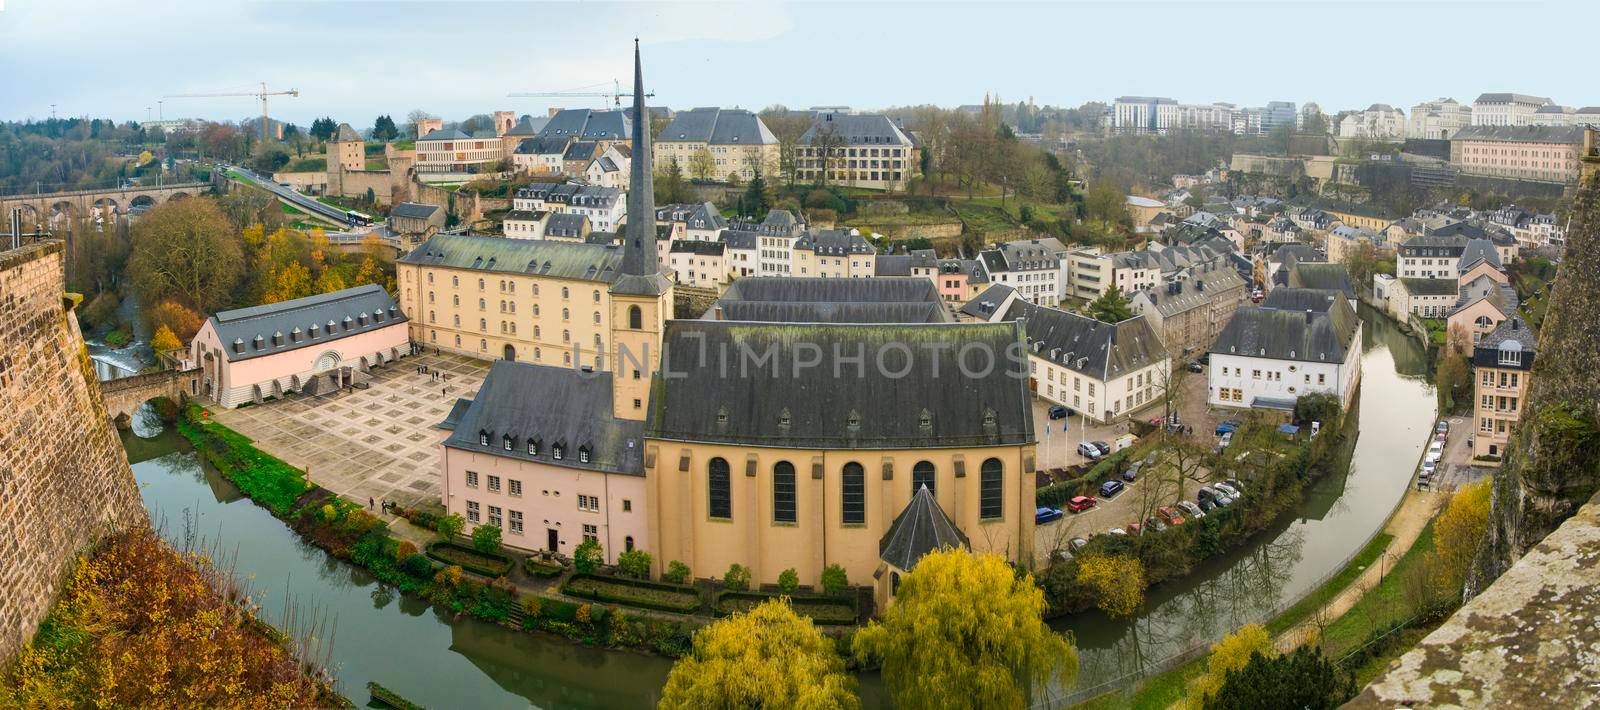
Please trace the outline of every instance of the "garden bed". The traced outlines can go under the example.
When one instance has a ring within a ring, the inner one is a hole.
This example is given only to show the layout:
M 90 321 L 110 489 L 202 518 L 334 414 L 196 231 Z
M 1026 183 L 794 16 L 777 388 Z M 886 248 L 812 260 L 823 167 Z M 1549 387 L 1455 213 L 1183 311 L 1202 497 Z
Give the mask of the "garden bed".
M 565 568 L 559 563 L 541 560 L 533 557 L 529 557 L 524 560 L 524 568 L 528 573 L 537 577 L 546 578 L 552 578 L 560 576 L 563 572 Z
M 505 555 L 496 553 L 484 553 L 478 550 L 450 542 L 439 541 L 428 544 L 426 552 L 428 557 L 446 564 L 459 566 L 465 571 L 491 578 L 497 578 L 510 572 L 514 565 L 513 559 Z
M 766 601 L 786 596 L 795 613 L 808 617 L 815 623 L 821 625 L 850 625 L 856 623 L 859 613 L 853 597 L 841 597 L 802 595 L 785 595 L 780 593 L 724 591 L 717 596 L 714 606 L 715 613 L 719 616 L 747 612 Z
M 578 574 L 569 579 L 562 589 L 563 593 L 573 596 L 662 611 L 678 613 L 693 613 L 702 607 L 699 595 L 692 587 L 623 578 Z

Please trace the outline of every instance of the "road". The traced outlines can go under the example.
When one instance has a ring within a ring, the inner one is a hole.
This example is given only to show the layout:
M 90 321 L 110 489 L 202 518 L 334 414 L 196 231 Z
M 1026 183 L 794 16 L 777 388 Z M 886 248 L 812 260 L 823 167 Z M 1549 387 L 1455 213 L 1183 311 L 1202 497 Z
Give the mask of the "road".
M 291 188 L 285 187 L 272 180 L 270 176 L 263 176 L 242 166 L 221 166 L 226 170 L 235 172 L 248 178 L 256 185 L 304 212 L 320 217 L 342 226 L 349 223 L 345 211 L 328 205 L 302 194 Z

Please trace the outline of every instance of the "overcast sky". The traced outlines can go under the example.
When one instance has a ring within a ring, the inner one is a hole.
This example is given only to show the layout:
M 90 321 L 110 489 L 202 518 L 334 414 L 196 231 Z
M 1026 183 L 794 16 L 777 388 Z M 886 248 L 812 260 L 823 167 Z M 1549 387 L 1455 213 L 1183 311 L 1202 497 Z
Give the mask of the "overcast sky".
M 840 105 L 867 108 L 918 103 L 978 104 L 987 90 L 1008 100 L 1072 106 L 1125 94 L 1167 96 L 1186 102 L 1225 101 L 1254 107 L 1270 100 L 1316 101 L 1329 113 L 1383 102 L 1404 108 L 1442 95 L 1468 102 L 1486 90 L 1531 93 L 1573 106 L 1600 104 L 1592 51 L 1600 26 L 1600 2 L 1305 2 L 1290 0 L 1247 2 L 945 3 L 608 3 L 164 0 L 0 0 L 0 119 L 72 115 L 142 120 L 165 94 L 243 91 L 264 80 L 271 88 L 299 88 L 299 98 L 275 97 L 272 115 L 302 125 L 323 114 L 365 129 L 383 112 L 399 120 L 416 108 L 453 120 L 502 108 L 541 116 L 553 100 L 507 98 L 512 91 L 557 91 L 630 80 L 630 40 L 640 36 L 651 103 L 675 108 Z M 253 98 L 167 99 L 164 116 L 239 120 L 260 111 Z M 563 104 L 600 107 L 604 100 L 568 100 Z

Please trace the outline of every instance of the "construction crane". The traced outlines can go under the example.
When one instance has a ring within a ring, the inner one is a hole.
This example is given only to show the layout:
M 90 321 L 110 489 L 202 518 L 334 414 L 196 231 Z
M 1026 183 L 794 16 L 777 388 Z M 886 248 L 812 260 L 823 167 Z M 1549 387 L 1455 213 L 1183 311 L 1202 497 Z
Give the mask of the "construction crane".
M 549 92 L 518 92 L 507 94 L 511 98 L 610 98 L 615 108 L 621 108 L 621 98 L 634 96 L 631 92 L 622 92 L 618 81 L 613 79 L 613 92 L 571 91 Z M 582 89 L 601 86 L 604 84 L 596 84 L 589 87 L 578 87 Z M 646 98 L 654 97 L 654 92 L 644 94 Z
M 162 99 L 183 98 L 238 97 L 246 96 L 258 98 L 261 102 L 261 130 L 263 142 L 269 140 L 268 96 L 284 95 L 298 97 L 299 91 L 294 89 L 282 91 L 269 91 L 265 82 L 261 82 L 261 90 L 246 92 L 225 92 L 165 95 Z

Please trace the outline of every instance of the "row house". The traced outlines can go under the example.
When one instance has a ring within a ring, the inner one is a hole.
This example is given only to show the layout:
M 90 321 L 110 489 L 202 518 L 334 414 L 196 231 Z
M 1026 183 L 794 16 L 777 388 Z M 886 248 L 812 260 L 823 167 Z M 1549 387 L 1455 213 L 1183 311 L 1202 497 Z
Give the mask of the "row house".
M 1014 287 L 1022 298 L 1030 303 L 1041 305 L 1058 305 L 1067 295 L 1066 287 L 1069 280 L 1069 252 L 1056 238 L 1043 238 L 1005 242 L 979 254 L 993 282 Z
M 1511 435 L 1520 419 L 1529 388 L 1536 351 L 1537 337 L 1520 317 L 1512 315 L 1474 345 L 1472 356 L 1475 386 L 1473 454 L 1476 461 L 1496 465 L 1504 458 Z

